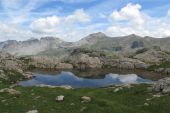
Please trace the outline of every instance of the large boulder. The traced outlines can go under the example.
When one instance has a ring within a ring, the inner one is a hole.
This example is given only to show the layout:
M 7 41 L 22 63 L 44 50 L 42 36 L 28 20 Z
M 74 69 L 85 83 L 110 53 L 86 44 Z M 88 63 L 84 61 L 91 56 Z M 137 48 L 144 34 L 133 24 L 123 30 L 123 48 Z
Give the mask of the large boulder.
M 168 94 L 166 93 L 170 94 L 170 78 L 165 78 L 158 80 L 153 86 L 153 91 L 158 92 L 165 94 Z

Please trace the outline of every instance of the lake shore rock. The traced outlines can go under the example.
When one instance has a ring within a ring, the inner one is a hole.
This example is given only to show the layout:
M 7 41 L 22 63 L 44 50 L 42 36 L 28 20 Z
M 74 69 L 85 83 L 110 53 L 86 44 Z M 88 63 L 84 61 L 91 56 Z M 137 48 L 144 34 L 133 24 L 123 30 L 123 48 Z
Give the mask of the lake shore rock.
M 162 93 L 165 94 L 170 94 L 170 78 L 165 78 L 158 80 L 153 86 L 153 91 L 156 92 Z

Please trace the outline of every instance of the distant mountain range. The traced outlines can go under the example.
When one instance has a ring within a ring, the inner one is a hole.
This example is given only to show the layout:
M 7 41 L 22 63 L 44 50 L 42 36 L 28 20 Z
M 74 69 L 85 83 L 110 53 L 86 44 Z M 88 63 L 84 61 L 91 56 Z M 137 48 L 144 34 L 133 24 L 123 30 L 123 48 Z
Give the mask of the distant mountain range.
M 86 48 L 96 50 L 104 51 L 108 51 L 116 53 L 123 53 L 123 54 L 136 52 L 139 49 L 146 48 L 148 49 L 155 48 L 159 49 L 163 51 L 170 52 L 170 37 L 165 38 L 161 38 L 145 37 L 141 37 L 134 34 L 126 36 L 118 37 L 110 37 L 105 35 L 104 33 L 99 32 L 97 33 L 91 34 L 77 42 L 66 42 L 58 38 L 52 37 L 46 37 L 39 39 L 34 39 L 34 38 L 24 41 L 9 40 L 2 42 L 0 42 L 0 51 L 4 51 L 18 56 L 25 55 L 50 55 L 61 56 L 66 54 L 70 51 L 75 48 Z

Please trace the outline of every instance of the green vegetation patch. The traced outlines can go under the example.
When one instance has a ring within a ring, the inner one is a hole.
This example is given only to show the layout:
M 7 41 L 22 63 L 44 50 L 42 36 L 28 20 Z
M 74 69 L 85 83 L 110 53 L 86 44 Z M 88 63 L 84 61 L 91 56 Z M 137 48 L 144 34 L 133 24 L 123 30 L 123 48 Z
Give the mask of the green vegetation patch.
M 170 68 L 170 62 L 166 62 L 156 65 L 151 65 L 148 69 L 149 71 L 153 71 L 160 68 Z
M 0 82 L 6 84 L 12 84 L 18 82 L 20 80 L 24 79 L 24 76 L 20 73 L 15 70 L 5 70 L 4 68 L 3 72 L 4 71 L 5 76 L 4 80 L 3 78 L 0 78 Z
M 2 101 L 0 103 L 0 107 L 1 113 L 24 113 L 30 110 L 37 110 L 41 113 L 169 113 L 170 111 L 170 100 L 169 102 L 170 96 L 165 96 L 157 98 L 154 98 L 148 101 L 147 99 L 152 97 L 152 93 L 148 90 L 148 86 L 146 85 L 137 85 L 131 88 L 124 88 L 121 90 L 117 92 L 115 92 L 115 88 L 101 88 L 89 89 L 91 88 L 83 89 L 76 89 L 68 90 L 57 88 L 49 88 L 27 87 L 17 87 L 16 90 L 20 91 L 22 95 L 16 96 L 4 93 L 0 93 L 0 97 Z M 91 97 L 92 101 L 88 103 L 82 103 L 80 99 L 83 96 L 87 96 Z M 64 101 L 60 102 L 58 102 L 54 99 L 59 95 L 63 95 L 65 96 Z M 146 102 L 149 105 L 145 105 Z

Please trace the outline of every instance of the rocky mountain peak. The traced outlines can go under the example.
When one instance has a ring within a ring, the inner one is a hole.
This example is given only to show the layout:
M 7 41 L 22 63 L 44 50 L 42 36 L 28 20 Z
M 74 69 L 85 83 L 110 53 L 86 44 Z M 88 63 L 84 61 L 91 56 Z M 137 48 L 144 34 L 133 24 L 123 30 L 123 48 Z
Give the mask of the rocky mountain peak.
M 131 34 L 124 37 L 135 38 L 143 38 L 140 36 L 135 34 Z
M 39 40 L 42 41 L 47 41 L 52 42 L 50 41 L 59 42 L 63 42 L 60 38 L 52 37 L 43 37 Z
M 98 32 L 96 33 L 91 34 L 88 36 L 93 37 L 107 37 L 104 33 L 100 32 Z
M 94 40 L 103 38 L 107 38 L 108 36 L 107 37 L 104 33 L 100 32 L 96 32 L 98 33 L 94 33 L 89 35 L 83 39 L 81 40 Z

